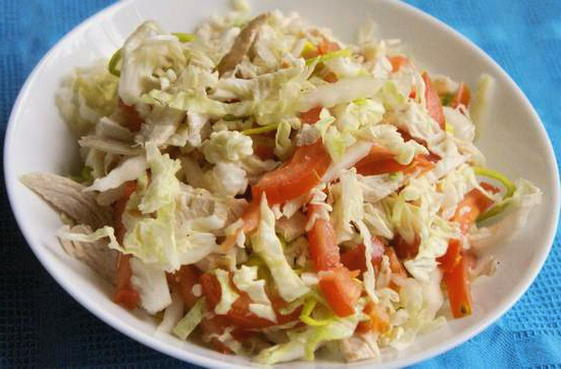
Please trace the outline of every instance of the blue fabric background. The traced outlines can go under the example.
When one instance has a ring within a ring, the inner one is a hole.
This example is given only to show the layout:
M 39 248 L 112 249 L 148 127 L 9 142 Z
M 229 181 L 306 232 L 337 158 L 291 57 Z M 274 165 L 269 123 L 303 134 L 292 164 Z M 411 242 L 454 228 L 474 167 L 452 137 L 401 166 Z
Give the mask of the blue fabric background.
M 42 268 L 25 243 L 12 217 L 4 191 L 0 195 L 0 230 L 2 241 L 0 252 L 0 368 L 190 368 L 194 366 L 174 360 L 135 342 L 98 320 L 66 294 Z M 491 55 L 513 78 L 527 95 L 543 120 L 553 143 L 558 160 L 561 159 L 561 104 L 558 99 L 561 88 L 561 0 L 488 0 L 484 1 L 448 0 L 411 0 L 407 2 L 437 17 L 461 32 Z M 561 258 L 560 235 L 558 231 L 552 252 L 537 280 L 516 306 L 500 320 L 478 336 L 452 351 L 416 366 L 415 368 L 561 368 Z M 54 43 L 81 21 L 112 2 L 107 0 L 0 0 L 0 125 L 2 142 L 10 110 L 19 90 L 34 66 Z

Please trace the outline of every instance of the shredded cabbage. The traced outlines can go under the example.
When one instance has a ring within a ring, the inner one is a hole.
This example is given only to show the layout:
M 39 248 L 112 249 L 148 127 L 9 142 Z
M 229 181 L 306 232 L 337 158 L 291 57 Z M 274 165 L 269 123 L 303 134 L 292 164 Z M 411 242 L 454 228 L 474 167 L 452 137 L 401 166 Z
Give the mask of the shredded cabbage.
M 381 86 L 381 81 L 373 77 L 358 77 L 342 79 L 332 84 L 320 86 L 300 98 L 298 102 L 298 110 L 302 112 L 307 111 L 317 106 L 329 108 L 339 104 L 351 102 L 358 99 L 371 97 L 375 96 L 378 90 Z
M 263 364 L 271 365 L 276 363 L 289 361 L 301 358 L 312 360 L 314 359 L 314 353 L 320 345 L 328 341 L 344 339 L 352 335 L 358 323 L 359 319 L 358 315 L 353 315 L 343 319 L 337 319 L 333 322 L 329 324 L 321 326 L 312 326 L 307 328 L 303 331 L 290 334 L 288 343 L 279 344 L 263 350 L 258 354 L 255 360 Z
M 224 161 L 229 162 L 238 162 L 253 154 L 252 139 L 236 131 L 221 131 L 219 132 L 213 132 L 210 136 L 209 140 L 204 143 L 203 152 L 207 161 L 216 164 Z
M 117 78 L 108 73 L 102 65 L 97 65 L 90 68 L 77 68 L 73 74 L 64 80 L 56 96 L 56 103 L 62 116 L 76 134 L 81 136 L 91 131 L 102 117 L 111 115 L 117 106 Z
M 354 233 L 352 225 L 362 221 L 363 215 L 363 202 L 362 189 L 357 179 L 356 173 L 354 169 L 346 172 L 340 176 L 340 183 L 331 187 L 331 192 L 337 194 L 333 210 L 332 217 L 337 235 L 337 241 L 342 242 L 352 239 Z
M 310 66 L 311 65 L 315 65 L 319 63 L 324 63 L 336 58 L 343 58 L 351 56 L 352 54 L 351 50 L 345 49 L 341 49 L 343 50 L 339 50 L 316 56 L 316 57 L 306 60 L 306 65 Z
M 332 323 L 337 319 L 332 316 L 328 318 L 318 320 L 312 317 L 311 315 L 318 301 L 313 297 L 306 300 L 303 307 L 301 312 L 299 318 L 302 322 L 309 326 L 319 327 L 328 325 Z
M 127 181 L 134 180 L 144 174 L 148 166 L 145 156 L 138 156 L 136 157 L 129 158 L 124 161 L 116 168 L 111 171 L 107 176 L 101 178 L 97 178 L 92 185 L 87 188 L 88 191 L 99 191 L 101 192 L 118 187 Z
M 179 293 L 175 292 L 171 292 L 171 304 L 165 309 L 164 314 L 162 320 L 158 326 L 156 330 L 155 336 L 160 336 L 167 333 L 171 333 L 173 329 L 177 324 L 183 317 L 184 311 L 184 305 L 183 300 Z
M 232 305 L 237 299 L 240 295 L 230 286 L 230 279 L 229 272 L 222 269 L 215 269 L 214 273 L 220 285 L 221 289 L 221 297 L 219 303 L 215 307 L 214 312 L 217 314 L 227 314 L 230 309 Z
M 256 232 L 251 237 L 252 246 L 254 250 L 263 260 L 267 265 L 272 275 L 278 289 L 280 295 L 285 301 L 290 302 L 306 294 L 309 290 L 288 263 L 284 254 L 281 243 L 275 232 L 275 216 L 267 204 L 266 196 L 263 196 L 260 205 L 260 221 Z
M 172 160 L 168 154 L 162 155 L 159 151 L 156 146 L 151 144 L 146 146 L 147 154 L 147 160 L 151 173 L 150 182 L 138 207 L 141 212 L 145 214 L 153 213 L 159 209 L 169 206 L 175 202 L 175 198 L 179 192 L 179 181 L 176 177 L 176 173 L 180 170 L 181 166 L 179 160 Z
M 524 226 L 527 221 L 531 209 L 541 203 L 543 195 L 540 189 L 525 179 L 519 179 L 516 183 L 516 189 L 511 197 L 506 198 L 490 210 L 498 209 L 487 218 L 480 221 L 481 225 L 485 225 L 488 218 L 500 214 L 501 221 L 483 227 L 478 233 L 470 237 L 473 246 L 479 248 L 485 248 L 511 237 Z
M 155 265 L 146 264 L 134 257 L 130 259 L 130 264 L 132 272 L 131 282 L 133 286 L 140 294 L 140 303 L 143 309 L 149 313 L 154 314 L 164 309 L 172 303 L 165 271 Z
M 240 269 L 235 271 L 232 279 L 237 288 L 242 291 L 246 292 L 252 301 L 249 305 L 249 310 L 259 317 L 275 322 L 277 321 L 275 312 L 274 311 L 270 300 L 265 291 L 265 279 L 258 280 L 257 277 L 258 268 L 254 266 L 250 267 L 243 265 Z
M 186 60 L 182 50 L 181 44 L 177 37 L 165 34 L 155 22 L 147 21 L 138 27 L 136 31 L 126 40 L 122 50 L 122 63 L 119 81 L 119 96 L 127 105 L 133 105 L 141 102 L 140 97 L 145 93 L 158 86 L 156 81 L 152 77 L 157 68 L 166 67 L 166 64 L 171 61 L 170 68 L 179 70 L 185 67 Z
M 180 338 L 180 339 L 185 340 L 193 331 L 202 320 L 204 316 L 205 306 L 204 299 L 199 299 L 195 304 L 189 311 L 177 324 L 173 329 L 173 334 Z
M 477 84 L 476 89 L 474 96 L 473 101 L 470 108 L 470 115 L 476 127 L 476 134 L 480 134 L 483 126 L 486 110 L 494 90 L 495 82 L 494 78 L 486 74 L 482 74 Z

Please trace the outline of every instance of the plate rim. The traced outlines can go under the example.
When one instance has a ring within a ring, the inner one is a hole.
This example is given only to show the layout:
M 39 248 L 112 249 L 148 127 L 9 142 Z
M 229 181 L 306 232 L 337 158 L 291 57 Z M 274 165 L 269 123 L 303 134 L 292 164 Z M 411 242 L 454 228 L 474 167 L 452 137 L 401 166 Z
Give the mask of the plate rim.
M 193 353 L 186 349 L 172 345 L 146 333 L 129 326 L 100 308 L 96 304 L 72 290 L 69 283 L 64 280 L 43 256 L 38 246 L 31 242 L 30 232 L 15 204 L 14 188 L 19 182 L 11 163 L 12 143 L 17 120 L 24 105 L 23 103 L 31 92 L 30 87 L 36 78 L 53 58 L 54 54 L 76 34 L 84 31 L 93 24 L 138 0 L 122 0 L 108 6 L 91 15 L 74 27 L 52 46 L 36 65 L 26 79 L 20 90 L 10 113 L 6 129 L 3 154 L 4 180 L 10 206 L 19 229 L 30 249 L 48 273 L 73 299 L 106 324 L 132 339 L 150 348 L 182 361 L 204 366 L 213 366 L 225 368 L 241 368 L 237 365 Z M 407 366 L 427 360 L 451 350 L 479 334 L 502 317 L 528 290 L 542 269 L 554 242 L 559 221 L 560 196 L 558 163 L 550 138 L 540 117 L 531 103 L 520 87 L 499 64 L 476 44 L 458 31 L 434 16 L 405 2 L 390 0 L 361 0 L 369 2 L 374 6 L 376 2 L 385 2 L 397 8 L 447 31 L 459 42 L 492 65 L 509 87 L 522 102 L 537 125 L 537 129 L 549 155 L 553 171 L 552 179 L 557 185 L 552 196 L 553 201 L 549 208 L 554 218 L 546 232 L 547 245 L 532 266 L 532 271 L 526 275 L 518 289 L 509 293 L 502 303 L 489 316 L 474 323 L 470 329 L 455 335 L 454 339 L 426 349 L 409 357 L 394 359 L 380 363 L 387 367 L 396 367 Z M 348 365 L 355 368 L 373 365 L 372 360 Z

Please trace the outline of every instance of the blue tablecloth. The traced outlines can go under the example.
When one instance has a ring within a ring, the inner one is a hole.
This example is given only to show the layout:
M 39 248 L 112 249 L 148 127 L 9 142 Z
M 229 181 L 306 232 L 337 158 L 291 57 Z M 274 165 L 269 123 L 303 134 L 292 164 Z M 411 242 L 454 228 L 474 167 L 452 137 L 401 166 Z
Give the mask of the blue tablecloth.
M 17 228 L 3 190 L 0 196 L 0 229 L 2 240 L 0 253 L 0 368 L 189 368 L 194 366 L 174 360 L 135 342 L 98 320 L 66 294 L 43 269 L 34 257 Z M 561 104 L 558 99 L 561 88 L 561 0 L 497 0 L 477 1 L 443 0 L 409 0 L 411 4 L 437 17 L 461 32 L 485 50 L 512 76 L 529 98 L 542 118 L 554 145 L 557 158 L 561 160 Z M 511 311 L 481 334 L 450 352 L 416 366 L 416 368 L 561 368 L 561 252 L 559 231 L 552 252 L 535 283 Z M 111 3 L 107 0 L 0 0 L 0 127 L 3 138 L 10 110 L 20 88 L 33 67 L 54 43 L 85 18 Z

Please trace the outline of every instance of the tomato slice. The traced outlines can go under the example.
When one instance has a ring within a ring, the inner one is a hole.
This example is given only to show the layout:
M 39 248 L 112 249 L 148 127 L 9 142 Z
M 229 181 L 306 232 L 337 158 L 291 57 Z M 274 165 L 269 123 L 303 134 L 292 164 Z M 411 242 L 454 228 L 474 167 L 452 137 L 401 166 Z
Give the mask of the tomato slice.
M 474 189 L 465 195 L 464 199 L 459 203 L 453 219 L 453 221 L 460 223 L 460 227 L 463 233 L 467 232 L 469 228 L 476 220 L 479 215 L 484 212 L 493 204 L 493 200 L 484 195 L 479 189 Z
M 461 254 L 462 248 L 460 240 L 454 239 L 449 241 L 447 250 L 445 254 L 437 259 L 440 267 L 443 272 L 448 272 L 452 271 L 461 258 Z
M 471 314 L 472 308 L 471 294 L 469 284 L 468 272 L 470 260 L 465 254 L 462 249 L 460 240 L 453 239 L 449 243 L 446 254 L 439 258 L 440 268 L 444 271 L 443 280 L 447 287 L 451 310 L 455 318 L 460 318 Z M 477 217 L 492 205 L 494 202 L 477 189 L 472 189 L 458 205 L 453 220 L 460 223 L 460 228 L 463 233 L 467 233 L 471 225 L 476 221 Z M 481 183 L 482 186 L 486 191 L 497 192 L 497 188 L 487 183 Z
M 356 330 L 360 333 L 376 332 L 382 334 L 386 332 L 391 328 L 389 315 L 384 309 L 375 303 L 370 302 L 365 306 L 364 312 L 370 319 L 366 321 L 362 321 L 358 323 Z
M 305 112 L 300 113 L 300 118 L 303 123 L 312 124 L 316 123 L 320 118 L 320 113 L 323 107 L 319 106 L 311 109 Z
M 322 55 L 339 50 L 340 48 L 337 43 L 328 41 L 324 39 L 325 40 L 322 40 L 317 47 L 319 54 Z
M 321 182 L 322 177 L 329 167 L 331 160 L 322 143 L 319 141 L 313 144 L 299 147 L 295 152 L 293 156 L 287 164 L 271 172 L 265 174 L 252 189 L 253 199 L 259 199 L 264 192 L 266 194 L 269 206 L 282 203 L 296 198 L 309 191 Z
M 352 249 L 348 250 L 341 254 L 341 261 L 344 266 L 351 271 L 358 270 L 362 272 L 366 272 L 365 251 L 365 244 L 360 244 Z M 385 246 L 383 242 L 376 237 L 373 237 L 372 240 L 373 249 L 371 251 L 372 261 L 373 265 L 377 268 L 381 261 L 385 251 Z
M 309 246 L 310 257 L 316 271 L 326 271 L 338 267 L 340 263 L 339 247 L 337 245 L 337 240 L 335 230 L 329 221 L 324 219 L 317 219 L 307 235 Z
M 225 329 L 229 326 L 227 318 L 223 316 L 216 315 L 211 318 L 205 318 L 200 322 L 199 326 L 203 332 L 206 336 L 215 335 L 220 335 L 224 333 Z M 216 351 L 225 354 L 232 354 L 232 351 L 225 345 L 216 338 L 211 338 L 210 342 Z
M 129 181 L 124 183 L 122 197 L 113 204 L 113 219 L 115 230 L 115 235 L 119 243 L 122 243 L 126 230 L 122 222 L 122 216 L 126 208 L 128 200 L 132 194 L 136 189 L 136 181 Z
M 431 80 L 427 72 L 424 72 L 422 75 L 425 85 L 425 96 L 427 108 L 429 114 L 440 126 L 443 130 L 445 127 L 445 118 L 440 98 L 436 90 L 433 85 Z
M 139 132 L 141 128 L 142 123 L 144 122 L 143 120 L 134 106 L 125 104 L 120 98 L 118 105 L 122 112 L 125 119 L 125 124 L 128 129 L 132 132 Z
M 334 83 L 338 81 L 338 76 L 334 72 L 330 72 L 323 76 L 323 80 L 330 83 Z
M 313 46 L 315 47 L 312 49 L 307 50 L 303 50 L 301 56 L 305 59 L 311 59 L 318 56 L 319 54 L 317 47 Z
M 413 258 L 417 255 L 419 248 L 420 240 L 416 237 L 412 244 L 407 243 L 399 234 L 396 234 L 394 238 L 392 243 L 397 256 L 401 259 L 408 259 Z
M 134 309 L 138 306 L 140 299 L 140 295 L 132 285 L 131 281 L 132 273 L 130 262 L 131 255 L 119 254 L 117 261 L 117 270 L 115 282 L 116 286 L 113 297 L 114 302 L 130 310 Z M 113 211 L 115 234 L 118 242 L 122 243 L 126 230 L 122 222 L 122 216 L 125 210 L 128 199 L 136 189 L 136 181 L 130 181 L 125 183 L 122 197 L 113 204 Z
M 474 189 L 465 195 L 464 199 L 458 204 L 457 208 L 452 220 L 459 223 L 462 233 L 467 233 L 470 227 L 476 220 L 479 215 L 487 210 L 494 202 L 477 189 Z M 455 239 L 454 240 L 450 240 L 446 254 L 438 258 L 441 269 L 445 272 L 450 272 L 460 260 L 462 251 L 461 242 Z M 497 188 L 487 183 L 480 184 L 487 190 L 493 192 L 498 191 Z
M 328 220 L 322 219 L 317 219 L 310 230 L 307 235 L 309 246 L 310 257 L 315 270 L 321 272 L 319 286 L 329 305 L 336 315 L 343 317 L 354 313 L 354 306 L 361 293 L 361 288 L 359 284 L 353 280 L 353 274 L 345 267 L 341 264 L 339 250 L 335 231 L 332 224 Z M 315 210 L 313 206 L 309 206 L 308 216 L 310 217 Z
M 256 316 L 249 311 L 249 305 L 251 301 L 246 293 L 240 291 L 236 291 L 241 295 L 232 305 L 231 309 L 223 316 L 226 316 L 230 324 L 246 328 L 261 328 L 275 324 L 268 320 L 263 319 Z M 214 310 L 215 306 L 219 303 L 222 295 L 221 287 L 215 275 L 206 273 L 201 276 L 200 281 L 207 304 L 210 310 Z M 235 288 L 232 283 L 232 287 Z
M 409 63 L 409 61 L 407 57 L 400 55 L 394 55 L 396 56 L 392 56 L 388 57 L 389 60 L 392 66 L 392 73 L 394 73 L 398 72 L 401 68 Z
M 233 354 L 230 348 L 218 340 L 215 336 L 222 335 L 227 328 L 232 326 L 230 321 L 227 316 L 216 315 L 211 318 L 203 318 L 199 326 L 205 336 L 214 336 L 209 340 L 214 349 L 219 352 L 225 354 Z M 241 342 L 247 340 L 256 335 L 257 332 L 236 328 L 231 331 L 231 335 L 234 340 Z
M 310 59 L 317 56 L 325 54 L 331 52 L 336 51 L 340 49 L 338 45 L 336 43 L 328 41 L 324 39 L 316 46 L 312 49 L 303 51 L 302 56 L 306 59 Z
M 290 314 L 284 315 L 279 313 L 279 309 L 286 305 L 276 296 L 269 296 L 272 304 L 277 316 L 277 322 L 273 322 L 267 319 L 259 317 L 250 311 L 249 306 L 252 302 L 249 296 L 246 292 L 238 290 L 232 282 L 231 287 L 240 295 L 232 305 L 230 310 L 226 314 L 222 315 L 228 319 L 228 323 L 242 329 L 255 329 L 268 327 L 280 324 L 284 324 L 297 319 L 300 312 L 298 309 Z M 222 293 L 220 284 L 214 274 L 206 273 L 200 276 L 200 281 L 207 304 L 210 310 L 213 310 L 220 301 Z
M 403 172 L 406 174 L 410 174 L 414 172 L 419 168 L 424 172 L 433 168 L 436 158 L 430 155 L 417 155 L 410 164 L 406 165 L 398 163 L 395 159 L 395 154 L 386 148 L 376 145 L 374 145 L 367 156 L 359 161 L 355 166 L 357 173 L 367 176 L 399 172 Z
M 199 297 L 195 296 L 193 293 L 193 286 L 199 283 L 200 273 L 198 269 L 193 265 L 184 265 L 169 278 L 170 284 L 181 296 L 185 306 L 190 309 L 197 301 Z
M 269 137 L 262 134 L 252 136 L 253 146 L 253 153 L 257 156 L 262 160 L 267 160 L 275 158 L 274 150 L 275 146 L 275 141 L 274 137 Z
M 320 288 L 329 305 L 335 314 L 341 317 L 349 316 L 355 313 L 354 307 L 361 294 L 361 286 L 355 281 L 353 279 L 350 273 L 346 268 L 341 266 L 341 267 L 322 273 L 319 283 Z
M 396 253 L 394 248 L 390 246 L 391 247 L 386 247 L 385 251 L 385 255 L 387 255 L 389 259 L 390 265 L 390 269 L 393 274 L 405 277 L 407 276 L 407 273 L 403 265 L 399 259 Z
M 258 144 L 253 146 L 254 154 L 262 160 L 270 160 L 275 158 L 274 147 L 272 146 L 262 144 Z
M 137 290 L 133 287 L 131 282 L 132 272 L 130 261 L 131 255 L 119 254 L 118 258 L 117 267 L 116 286 L 113 297 L 113 301 L 129 310 L 135 309 L 138 305 L 140 301 L 140 296 Z
M 409 166 L 400 164 L 395 159 L 395 154 L 388 149 L 378 145 L 373 145 L 368 155 L 356 163 L 355 167 L 358 173 L 362 175 L 376 175 L 397 172 L 405 169 Z
M 236 233 L 228 235 L 221 245 L 221 250 L 225 252 L 229 250 L 234 246 L 236 242 L 240 232 L 249 233 L 256 229 L 259 222 L 260 216 L 260 209 L 258 200 L 254 199 L 248 206 L 245 210 L 241 218 L 243 222 L 242 226 Z
M 453 316 L 456 318 L 460 318 L 471 314 L 472 310 L 472 300 L 470 290 L 470 284 L 468 274 L 468 267 L 466 258 L 461 254 L 459 260 L 452 269 L 452 270 L 443 274 L 443 280 L 447 288 L 448 295 Z
M 469 87 L 465 84 L 461 83 L 457 91 L 452 100 L 451 105 L 452 108 L 456 108 L 460 105 L 464 105 L 466 108 L 468 107 L 470 102 L 471 94 Z

